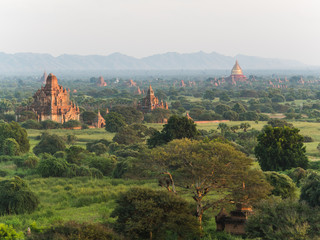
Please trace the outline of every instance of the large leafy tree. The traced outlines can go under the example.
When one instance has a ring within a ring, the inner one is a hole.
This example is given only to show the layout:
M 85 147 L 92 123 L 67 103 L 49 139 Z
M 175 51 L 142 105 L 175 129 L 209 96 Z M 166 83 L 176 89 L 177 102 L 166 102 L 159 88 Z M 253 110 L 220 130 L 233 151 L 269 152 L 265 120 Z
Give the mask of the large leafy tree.
M 162 130 L 160 134 L 159 132 L 154 132 L 154 133 L 150 139 L 148 139 L 148 144 L 149 146 L 154 147 L 171 141 L 174 139 L 191 138 L 191 139 L 198 135 L 198 131 L 197 130 L 196 125 L 192 119 L 187 119 L 189 118 L 185 117 L 175 115 L 170 117 L 167 123 Z
M 19 124 L 15 122 L 6 123 L 2 122 L 4 123 L 0 123 L 0 152 L 2 155 L 5 154 L 3 149 L 7 138 L 9 138 L 14 139 L 19 146 L 18 154 L 25 153 L 29 151 L 30 147 L 29 141 L 26 130 L 19 125 Z
M 133 125 L 126 126 L 121 128 L 116 134 L 113 139 L 113 141 L 118 143 L 119 144 L 123 144 L 128 145 L 141 142 L 144 142 L 146 137 L 151 135 L 158 130 L 153 129 L 141 124 L 131 124 Z
M 199 239 L 199 230 L 197 221 L 191 212 L 186 201 L 174 194 L 162 191 L 155 191 L 150 189 L 138 188 L 134 188 L 126 192 L 121 194 L 117 201 L 117 205 L 111 216 L 118 218 L 114 226 L 115 230 L 120 233 L 131 239 L 170 239 L 174 236 L 178 237 L 178 239 Z
M 143 113 L 136 108 L 135 107 L 127 106 L 116 106 L 112 108 L 111 112 L 115 112 L 123 116 L 127 124 L 140 123 L 142 122 L 143 118 Z
M 253 160 L 247 157 L 242 153 L 238 151 L 230 144 L 210 141 L 208 142 L 186 139 L 175 140 L 162 147 L 155 148 L 151 151 L 149 160 L 148 169 L 151 169 L 166 177 L 161 179 L 160 184 L 173 192 L 178 192 L 176 186 L 183 188 L 191 194 L 193 199 L 196 203 L 197 207 L 196 214 L 201 225 L 201 223 L 204 211 L 214 206 L 218 203 L 231 198 L 240 202 L 248 203 L 253 201 L 262 197 L 266 197 L 271 188 L 260 171 L 252 169 Z M 206 200 L 207 196 L 213 191 L 224 197 L 216 201 Z M 231 192 L 236 193 L 232 196 L 226 193 Z
M 105 118 L 106 123 L 105 130 L 111 132 L 118 132 L 122 127 L 126 125 L 124 117 L 120 114 L 115 112 L 110 112 L 112 113 L 107 114 Z
M 303 137 L 299 133 L 299 129 L 295 128 L 291 128 L 286 126 L 280 127 L 274 127 L 267 125 L 263 129 L 261 134 L 258 137 L 258 144 L 255 148 L 255 154 L 261 167 L 265 171 L 280 171 L 291 168 L 298 167 L 306 168 L 308 164 L 308 160 L 305 154 L 306 150 L 303 141 Z

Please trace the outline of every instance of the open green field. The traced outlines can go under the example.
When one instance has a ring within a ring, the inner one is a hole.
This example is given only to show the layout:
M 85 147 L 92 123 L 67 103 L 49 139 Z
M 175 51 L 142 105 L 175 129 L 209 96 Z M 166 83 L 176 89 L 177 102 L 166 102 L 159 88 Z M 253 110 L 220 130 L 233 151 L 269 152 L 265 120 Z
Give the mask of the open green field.
M 38 130 L 28 129 L 27 132 L 28 132 L 28 136 L 30 140 L 31 150 L 39 141 L 39 139 L 36 139 L 44 132 L 50 132 L 50 134 L 56 134 L 63 137 L 67 137 L 67 135 L 75 135 L 77 139 L 77 141 L 76 145 L 78 145 L 84 147 L 88 142 L 100 139 L 105 139 L 111 141 L 115 134 L 105 131 L 105 129 L 94 129 L 76 130 L 58 129 L 42 130 Z
M 31 214 L 13 215 L 0 216 L 0 222 L 13 225 L 13 227 L 20 230 L 24 230 L 29 226 L 36 224 L 37 228 L 51 225 L 58 222 L 64 221 L 91 222 L 100 222 L 113 221 L 109 216 L 115 206 L 115 200 L 119 193 L 124 192 L 132 187 L 137 186 L 152 188 L 160 188 L 155 180 L 141 181 L 117 179 L 107 179 L 109 178 L 98 179 L 87 177 L 78 177 L 74 178 L 37 178 L 31 179 L 25 178 L 32 189 L 40 199 L 40 205 L 38 209 Z

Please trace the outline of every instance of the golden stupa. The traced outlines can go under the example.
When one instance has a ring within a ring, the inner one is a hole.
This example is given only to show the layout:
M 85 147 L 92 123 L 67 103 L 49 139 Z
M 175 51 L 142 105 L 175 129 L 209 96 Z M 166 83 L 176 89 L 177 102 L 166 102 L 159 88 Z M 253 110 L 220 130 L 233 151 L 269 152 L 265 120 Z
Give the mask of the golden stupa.
M 241 67 L 239 65 L 237 59 L 236 62 L 232 69 L 231 74 L 232 75 L 243 75 L 243 73 Z
M 241 67 L 239 65 L 237 60 L 231 71 L 231 75 L 230 76 L 226 78 L 226 81 L 233 85 L 237 85 L 237 82 L 245 82 L 247 78 L 246 77 L 243 73 Z

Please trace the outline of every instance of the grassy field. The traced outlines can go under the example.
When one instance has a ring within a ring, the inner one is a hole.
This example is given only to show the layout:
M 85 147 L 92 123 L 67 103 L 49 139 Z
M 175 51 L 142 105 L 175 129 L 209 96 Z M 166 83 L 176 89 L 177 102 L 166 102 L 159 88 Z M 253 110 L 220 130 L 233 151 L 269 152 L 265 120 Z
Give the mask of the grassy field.
M 130 188 L 136 186 L 146 187 L 155 189 L 159 188 L 156 181 L 141 181 L 117 179 L 97 179 L 85 177 L 70 178 L 42 178 L 26 179 L 30 187 L 40 199 L 40 205 L 38 209 L 31 214 L 0 216 L 0 222 L 13 225 L 15 229 L 24 230 L 28 227 L 35 224 L 39 227 L 48 226 L 55 223 L 63 221 L 69 221 L 73 220 L 79 222 L 99 222 L 114 221 L 109 216 L 115 205 L 115 200 L 119 193 L 126 191 Z
M 29 129 L 27 130 L 30 141 L 31 149 L 39 142 L 39 138 L 38 140 L 37 137 L 41 136 L 42 133 L 47 131 L 51 134 L 56 134 L 65 138 L 69 135 L 75 135 L 77 139 L 77 141 L 76 145 L 78 145 L 84 147 L 88 142 L 100 139 L 105 139 L 111 141 L 115 134 L 105 131 L 105 129 L 97 129 L 75 130 L 58 129 L 42 130 L 37 130 Z

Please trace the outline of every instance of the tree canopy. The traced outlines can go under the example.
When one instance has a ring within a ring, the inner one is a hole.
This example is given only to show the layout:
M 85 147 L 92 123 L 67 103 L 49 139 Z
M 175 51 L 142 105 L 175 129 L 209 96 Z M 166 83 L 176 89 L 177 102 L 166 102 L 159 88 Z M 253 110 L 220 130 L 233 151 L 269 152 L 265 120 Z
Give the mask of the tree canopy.
M 157 132 L 154 133 L 148 141 L 148 145 L 152 147 L 166 143 L 171 141 L 174 139 L 191 138 L 191 139 L 197 136 L 198 135 L 198 131 L 197 130 L 196 125 L 192 119 L 188 119 L 187 117 L 182 117 L 175 115 L 170 117 L 167 123 L 162 130 L 161 133 Z
M 196 219 L 192 214 L 186 201 L 172 193 L 161 191 L 155 191 L 150 189 L 138 188 L 134 188 L 124 193 L 121 194 L 117 201 L 117 205 L 111 216 L 116 217 L 115 230 L 118 232 L 131 239 L 169 239 L 171 237 L 175 236 L 179 239 L 199 239 L 199 227 Z
M 247 157 L 229 144 L 212 141 L 208 142 L 186 139 L 175 140 L 162 147 L 155 148 L 151 151 L 148 168 L 152 169 L 162 175 L 169 176 L 160 184 L 170 191 L 176 192 L 176 185 L 185 188 L 192 192 L 192 197 L 195 201 L 197 205 L 197 216 L 201 224 L 203 212 L 215 204 L 211 201 L 204 201 L 209 192 L 216 191 L 223 195 L 226 193 L 225 189 L 233 190 L 237 190 L 237 196 L 233 196 L 239 201 L 249 202 L 261 198 L 266 197 L 271 188 L 260 171 L 250 169 L 254 160 Z M 252 179 L 253 176 L 258 178 Z
M 19 125 L 19 124 L 15 122 L 6 123 L 2 122 L 4 123 L 0 123 L 0 151 L 1 155 L 8 153 L 8 146 L 9 148 L 15 145 L 16 145 L 15 142 L 19 145 L 18 150 L 17 148 L 14 154 L 14 155 L 18 154 L 22 154 L 28 152 L 30 148 L 30 146 L 28 136 L 26 130 Z M 6 141 L 9 137 L 11 140 L 10 142 Z
M 280 171 L 291 168 L 298 167 L 306 168 L 308 164 L 308 160 L 305 154 L 306 150 L 303 141 L 303 137 L 299 133 L 300 130 L 296 128 L 291 128 L 286 126 L 280 127 L 273 127 L 268 125 L 263 128 L 262 133 L 258 137 L 258 143 L 255 149 L 255 154 L 257 158 L 262 170 L 267 171 Z
M 105 119 L 106 123 L 105 130 L 111 132 L 118 132 L 122 127 L 126 125 L 124 117 L 120 114 L 115 112 L 110 112 L 110 113 L 106 115 Z
M 307 177 L 306 178 L 302 180 L 301 189 L 301 193 L 300 200 L 302 200 L 306 201 L 311 207 L 320 206 L 320 175 L 318 172 L 312 171 L 307 175 Z
M 55 153 L 59 151 L 64 151 L 66 147 L 65 144 L 65 142 L 62 138 L 55 134 L 49 135 L 51 134 L 45 133 L 43 134 L 42 134 L 40 142 L 33 148 L 33 152 L 37 155 L 38 155 L 41 153 L 49 153 L 53 155 Z

